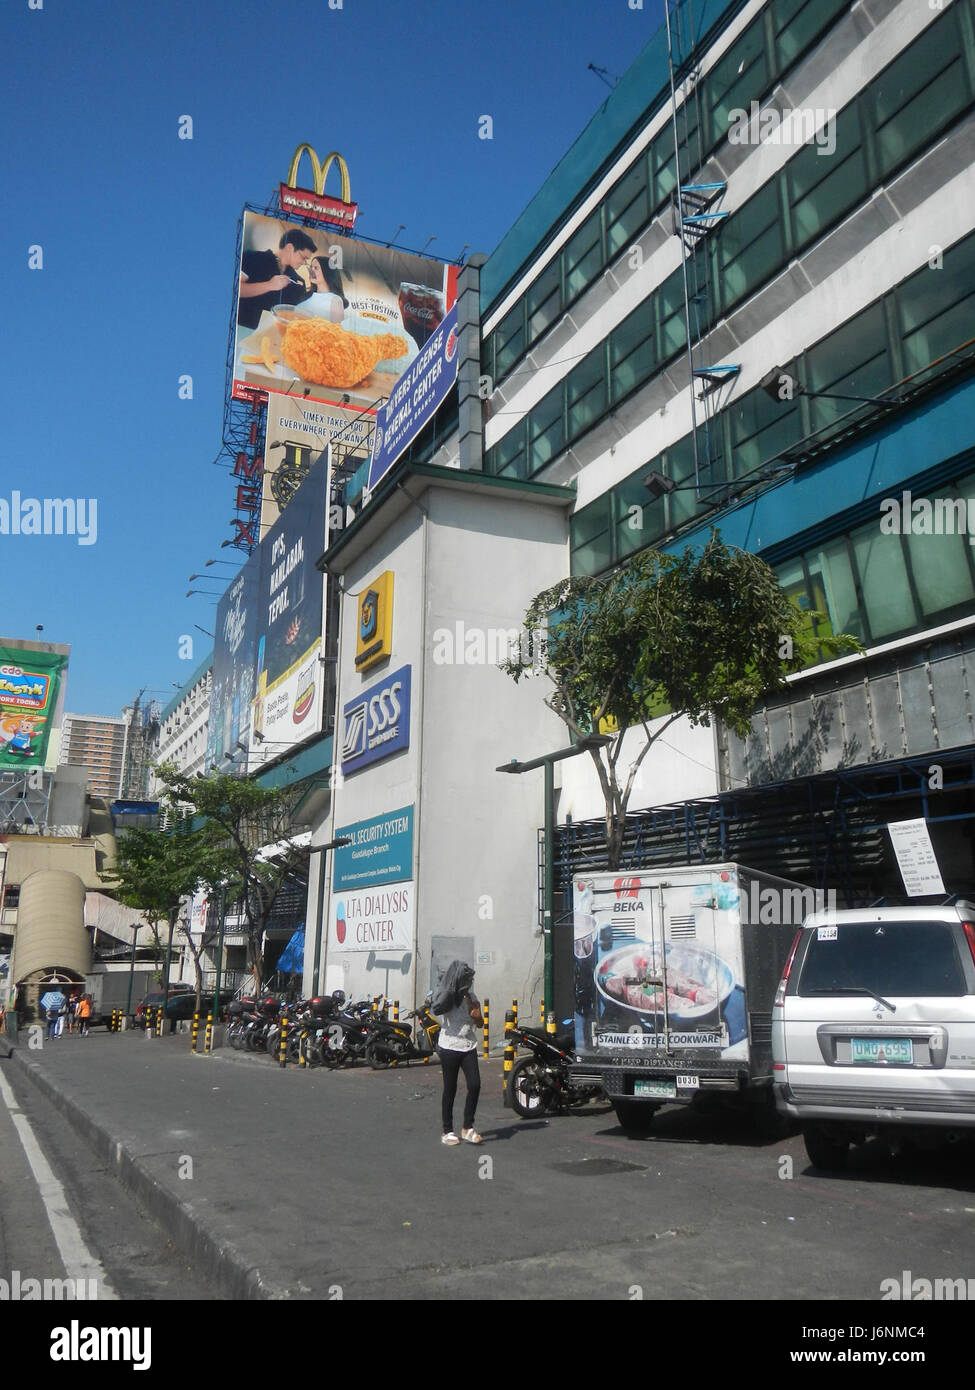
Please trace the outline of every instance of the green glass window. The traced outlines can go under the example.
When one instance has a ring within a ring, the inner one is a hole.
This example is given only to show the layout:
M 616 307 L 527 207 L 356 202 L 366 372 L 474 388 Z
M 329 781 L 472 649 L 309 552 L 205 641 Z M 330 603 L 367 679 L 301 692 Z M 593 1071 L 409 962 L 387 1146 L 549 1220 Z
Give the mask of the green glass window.
M 874 397 L 892 383 L 890 354 L 882 304 L 878 303 L 865 310 L 805 353 L 806 387 L 811 392 L 837 393 L 842 396 Z M 856 400 L 832 399 L 828 396 L 810 399 L 812 425 L 814 430 L 829 424 L 857 407 Z
M 647 158 L 645 154 L 639 158 L 634 166 L 611 190 L 606 200 L 606 234 L 607 256 L 611 261 L 631 242 L 639 231 L 649 220 L 650 212 Z
M 771 9 L 776 72 L 781 73 L 833 20 L 840 11 L 847 8 L 848 0 L 774 0 Z
M 773 180 L 726 220 L 718 233 L 715 255 L 717 275 L 715 289 L 720 292 L 721 308 L 726 311 L 753 291 L 784 263 L 786 253 L 778 181 Z
M 779 454 L 800 438 L 801 432 L 798 396 L 792 402 L 773 400 L 762 388 L 756 388 L 732 403 L 725 412 L 730 426 L 731 458 L 731 475 L 735 478 L 742 477 Z M 795 365 L 790 364 L 782 370 L 794 375 Z
M 657 469 L 678 484 L 678 488 L 666 495 L 668 527 L 673 528 L 684 524 L 695 516 L 699 508 L 695 490 L 694 449 L 693 436 L 687 435 L 666 450 L 663 456 L 663 467 Z M 702 440 L 698 439 L 699 446 L 703 455 Z
M 553 459 L 564 446 L 564 414 L 563 410 L 564 384 L 560 383 L 532 409 L 528 418 L 530 445 L 530 470 L 532 475 Z
M 682 267 L 678 267 L 657 289 L 654 299 L 654 307 L 658 322 L 658 361 L 661 366 L 686 347 L 686 335 L 684 288 Z
M 597 574 L 612 563 L 611 544 L 611 494 L 607 492 L 593 503 L 582 509 L 570 519 L 570 543 L 572 554 L 572 574 Z
M 936 268 L 926 266 L 899 287 L 896 293 L 897 312 L 902 339 L 905 373 L 913 374 L 975 335 L 975 236 L 971 235 L 944 253 L 942 265 Z
M 834 633 L 848 633 L 864 641 L 867 634 L 856 586 L 849 548 L 844 536 L 808 554 L 807 561 L 814 604 L 828 615 L 829 627 Z
M 605 346 L 601 344 L 586 356 L 569 374 L 566 380 L 568 411 L 568 439 L 573 440 L 593 424 L 607 410 L 607 387 L 605 361 Z
M 652 303 L 644 302 L 614 329 L 610 337 L 610 375 L 612 400 L 616 402 L 651 376 L 656 368 L 655 329 Z
M 837 115 L 832 132 L 836 149 L 830 153 L 830 143 L 824 138 L 828 131 L 823 129 L 817 137 L 821 142 L 807 144 L 789 160 L 785 171 L 793 237 L 793 250 L 796 254 L 863 199 L 869 191 L 870 184 L 857 104 L 853 102 Z
M 642 467 L 633 475 L 612 489 L 616 536 L 615 557 L 621 560 L 651 545 L 663 534 L 665 527 L 665 504 L 663 498 L 652 498 L 642 481 L 654 466 L 649 464 Z
M 676 177 L 674 169 L 674 140 L 672 123 L 668 122 L 658 133 L 652 143 L 650 152 L 652 187 L 652 202 L 655 207 L 661 205 L 671 194 L 676 186 Z
M 935 21 L 868 88 L 873 114 L 876 142 L 881 175 L 888 173 L 928 143 L 936 132 L 964 107 L 972 94 L 962 54 L 962 40 L 955 15 L 949 11 L 940 21 Z
M 970 606 L 975 599 L 975 591 L 969 559 L 966 499 L 960 498 L 954 490 L 946 488 L 930 498 L 933 510 L 932 522 L 943 534 L 908 534 L 905 539 L 917 597 L 924 617 L 931 619 L 963 606 Z
M 876 520 L 852 533 L 851 540 L 863 603 L 869 620 L 870 637 L 876 641 L 909 632 L 919 621 L 911 592 L 904 549 L 899 535 L 883 535 Z
M 495 340 L 495 367 L 498 378 L 503 377 L 523 354 L 526 349 L 524 317 L 525 302 L 520 300 L 498 325 L 493 335 Z
M 603 266 L 601 223 L 601 210 L 597 208 L 588 218 L 568 242 L 562 254 L 565 274 L 565 289 L 567 302 L 575 298 L 596 278 Z
M 561 310 L 561 261 L 557 255 L 552 263 L 543 271 L 530 288 L 527 294 L 528 332 L 528 343 L 534 343 L 557 318 Z
M 516 425 L 491 449 L 489 454 L 491 465 L 489 470 L 500 476 L 525 478 L 527 469 L 526 447 L 525 443 L 526 421 L 521 421 Z
M 769 84 L 769 73 L 766 55 L 763 22 L 760 16 L 741 35 L 705 77 L 703 85 L 703 103 L 706 109 L 705 138 L 713 146 L 727 134 L 733 111 L 748 111 L 750 102 L 764 93 Z

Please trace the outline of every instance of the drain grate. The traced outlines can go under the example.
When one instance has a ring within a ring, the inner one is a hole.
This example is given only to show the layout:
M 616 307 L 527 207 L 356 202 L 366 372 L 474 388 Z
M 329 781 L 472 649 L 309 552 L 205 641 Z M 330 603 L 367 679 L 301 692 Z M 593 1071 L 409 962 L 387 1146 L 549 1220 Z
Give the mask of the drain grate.
M 549 1165 L 552 1169 L 572 1175 L 587 1176 L 601 1176 L 630 1171 L 646 1171 L 646 1166 L 620 1160 L 604 1158 L 588 1158 L 580 1160 L 573 1160 Z

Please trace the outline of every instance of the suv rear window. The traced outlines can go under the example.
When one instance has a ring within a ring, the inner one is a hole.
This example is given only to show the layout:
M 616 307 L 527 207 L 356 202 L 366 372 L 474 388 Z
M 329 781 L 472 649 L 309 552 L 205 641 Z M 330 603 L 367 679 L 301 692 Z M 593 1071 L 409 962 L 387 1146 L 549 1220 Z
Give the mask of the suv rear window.
M 861 987 L 887 997 L 938 997 L 966 995 L 966 984 L 951 924 L 937 921 L 873 922 L 838 924 L 836 940 L 821 940 L 812 928 L 796 992 L 802 997 Z

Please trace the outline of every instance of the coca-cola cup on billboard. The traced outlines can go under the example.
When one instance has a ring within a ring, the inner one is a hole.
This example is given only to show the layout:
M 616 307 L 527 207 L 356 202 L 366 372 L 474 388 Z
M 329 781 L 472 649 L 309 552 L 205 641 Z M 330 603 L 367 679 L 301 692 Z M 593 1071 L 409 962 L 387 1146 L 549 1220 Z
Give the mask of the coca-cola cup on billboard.
M 398 302 L 405 331 L 415 340 L 418 348 L 422 348 L 440 325 L 446 313 L 444 296 L 432 287 L 401 282 L 399 291 Z

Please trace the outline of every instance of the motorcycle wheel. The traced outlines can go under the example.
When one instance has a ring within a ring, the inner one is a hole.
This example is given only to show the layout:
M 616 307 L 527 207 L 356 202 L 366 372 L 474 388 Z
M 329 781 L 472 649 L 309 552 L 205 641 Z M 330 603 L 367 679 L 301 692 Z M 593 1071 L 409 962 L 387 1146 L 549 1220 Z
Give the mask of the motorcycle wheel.
M 554 1106 L 556 1097 L 548 1079 L 545 1066 L 532 1057 L 525 1057 L 518 1061 L 509 1075 L 508 1089 L 512 1107 L 522 1118 L 533 1118 L 544 1114 Z
M 373 1069 L 378 1070 L 386 1069 L 395 1064 L 396 1059 L 389 1055 L 388 1050 L 374 1042 L 370 1042 L 365 1051 L 365 1059 Z
M 350 1053 L 344 1044 L 338 1047 L 330 1046 L 328 1037 L 326 1032 L 323 1036 L 318 1048 L 318 1056 L 323 1065 L 332 1070 L 340 1068 L 350 1058 Z
M 250 1052 L 256 1051 L 257 1045 L 257 1034 L 253 1029 L 249 1029 L 244 1036 L 244 1050 Z

